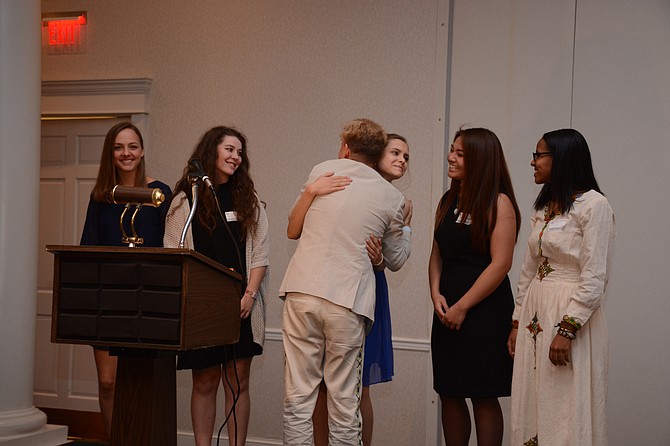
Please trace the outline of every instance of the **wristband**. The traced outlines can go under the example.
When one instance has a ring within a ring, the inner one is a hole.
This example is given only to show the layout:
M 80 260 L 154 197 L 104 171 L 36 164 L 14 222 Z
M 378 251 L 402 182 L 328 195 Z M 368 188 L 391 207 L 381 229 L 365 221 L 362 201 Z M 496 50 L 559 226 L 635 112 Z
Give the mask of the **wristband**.
M 563 322 L 565 322 L 573 327 L 577 330 L 579 330 L 580 329 L 582 325 L 576 318 L 568 316 L 569 315 L 564 315 L 562 319 Z
M 244 292 L 245 295 L 249 295 L 253 300 L 256 300 L 257 293 L 256 291 L 252 291 L 248 289 Z
M 576 334 L 562 327 L 558 327 L 557 334 L 570 340 L 574 340 L 576 338 Z

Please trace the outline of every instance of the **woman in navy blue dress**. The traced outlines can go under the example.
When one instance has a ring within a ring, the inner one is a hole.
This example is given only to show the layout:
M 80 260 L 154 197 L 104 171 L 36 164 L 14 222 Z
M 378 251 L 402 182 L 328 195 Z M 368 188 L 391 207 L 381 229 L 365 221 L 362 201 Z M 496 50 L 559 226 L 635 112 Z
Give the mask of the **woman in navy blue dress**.
M 361 402 L 361 412 L 363 423 L 363 445 L 368 446 L 372 444 L 374 417 L 373 408 L 369 390 L 370 385 L 391 381 L 394 373 L 391 319 L 390 310 L 388 285 L 384 271 L 385 269 L 381 248 L 381 240 L 372 238 L 367 241 L 368 253 L 375 269 L 376 289 L 375 320 L 366 338 L 364 348 L 363 387 Z M 396 134 L 387 134 L 387 142 L 383 154 L 377 164 L 377 169 L 382 177 L 390 182 L 400 179 L 407 171 L 409 160 L 409 148 L 406 140 L 403 136 Z M 406 199 L 404 212 L 406 225 L 403 230 L 410 231 L 410 225 L 412 214 L 412 206 L 411 201 Z
M 112 203 L 111 192 L 115 185 L 156 188 L 161 189 L 167 200 L 171 194 L 170 187 L 165 184 L 146 175 L 143 140 L 140 131 L 131 122 L 123 122 L 111 127 L 105 138 L 97 180 L 92 190 L 80 243 L 82 245 L 111 246 L 123 246 L 122 237 L 119 221 L 125 205 Z M 117 361 L 116 356 L 110 356 L 108 349 L 94 348 L 94 355 L 98 377 L 99 393 L 99 402 L 105 426 L 109 435 L 111 428 Z M 143 207 L 135 218 L 135 228 L 138 235 L 145 240 L 141 246 L 150 247 L 161 247 L 163 239 L 163 221 L 167 207 L 164 203 L 159 208 Z M 126 233 L 132 234 L 128 218 L 124 221 Z

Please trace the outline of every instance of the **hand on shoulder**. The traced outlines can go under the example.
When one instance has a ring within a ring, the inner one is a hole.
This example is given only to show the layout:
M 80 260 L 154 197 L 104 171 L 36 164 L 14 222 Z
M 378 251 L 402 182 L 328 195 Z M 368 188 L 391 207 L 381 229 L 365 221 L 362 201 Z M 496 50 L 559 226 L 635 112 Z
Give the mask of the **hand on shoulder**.
M 325 195 L 345 189 L 353 180 L 347 176 L 336 176 L 331 170 L 322 174 L 313 182 L 306 187 L 306 192 L 314 196 L 318 196 Z

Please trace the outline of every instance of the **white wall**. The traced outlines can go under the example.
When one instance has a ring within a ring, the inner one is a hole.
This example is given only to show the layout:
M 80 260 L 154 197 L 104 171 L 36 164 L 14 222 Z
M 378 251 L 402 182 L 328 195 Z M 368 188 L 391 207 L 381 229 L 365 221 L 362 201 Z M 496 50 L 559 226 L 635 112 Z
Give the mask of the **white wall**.
M 461 123 L 492 128 L 503 142 L 523 216 L 527 219 L 536 190 L 528 163 L 536 142 L 543 132 L 572 125 L 584 133 L 593 151 L 596 174 L 617 215 L 618 245 L 606 311 L 611 328 L 610 445 L 667 444 L 670 440 L 668 423 L 670 355 L 663 341 L 670 337 L 670 329 L 664 319 L 670 312 L 664 254 L 670 239 L 666 232 L 668 184 L 662 180 L 669 165 L 670 83 L 670 4 L 665 0 L 617 1 L 453 0 L 453 30 L 451 64 L 446 67 L 447 1 L 392 0 L 287 2 L 202 0 L 194 2 L 156 0 L 101 2 L 82 0 L 42 0 L 43 12 L 88 10 L 88 52 L 78 55 L 43 55 L 43 80 L 147 77 L 154 79 L 148 134 L 147 157 L 151 175 L 174 184 L 197 138 L 210 126 L 223 123 L 236 125 L 249 136 L 252 171 L 260 196 L 267 202 L 271 228 L 271 290 L 276 291 L 295 244 L 285 238 L 286 214 L 312 165 L 336 154 L 340 123 L 351 118 L 365 115 L 410 138 L 411 178 L 403 190 L 415 203 L 413 256 L 401 272 L 390 276 L 397 368 L 395 381 L 373 389 L 377 412 L 376 437 L 379 445 L 436 444 L 435 400 L 430 381 L 429 333 L 430 311 L 426 273 L 434 208 L 443 180 L 442 138 L 445 131 L 450 138 Z M 264 355 L 253 362 L 251 437 L 270 445 L 281 436 L 282 360 L 279 338 L 281 303 L 271 298 L 268 319 L 270 332 Z M 189 374 L 179 374 L 179 428 L 190 430 L 188 409 Z M 529 230 L 524 223 L 511 277 L 515 283 L 522 249 Z M 442 113 L 447 89 L 450 93 L 447 122 Z
M 43 0 L 43 12 L 86 10 L 88 14 L 86 54 L 43 55 L 43 80 L 114 78 L 152 78 L 153 86 L 147 136 L 147 160 L 150 174 L 171 184 L 177 180 L 198 137 L 212 125 L 233 124 L 248 135 L 253 178 L 267 209 L 271 226 L 271 278 L 268 315 L 268 338 L 263 356 L 254 360 L 252 382 L 252 417 L 249 434 L 257 441 L 277 441 L 281 438 L 283 362 L 280 337 L 282 303 L 274 296 L 296 243 L 285 238 L 287 214 L 313 164 L 336 156 L 342 122 L 361 116 L 369 117 L 409 139 L 411 151 L 410 178 L 399 185 L 415 202 L 414 229 L 414 254 L 401 272 L 389 275 L 397 350 L 397 376 L 395 382 L 373 389 L 379 423 L 376 437 L 380 444 L 421 444 L 435 442 L 436 408 L 428 380 L 430 368 L 429 339 L 430 308 L 426 275 L 435 182 L 442 188 L 442 170 L 433 175 L 433 165 L 442 163 L 445 91 L 444 73 L 446 69 L 446 26 L 444 0 L 413 2 L 403 0 L 290 2 L 201 0 L 194 2 L 156 0 L 101 2 L 82 0 Z M 190 431 L 189 406 L 190 372 L 179 373 L 179 429 Z
M 665 255 L 670 247 L 670 237 L 667 232 L 669 185 L 665 180 L 670 163 L 670 4 L 667 0 L 630 2 L 605 0 L 545 2 L 522 0 L 504 2 L 455 0 L 454 4 L 450 100 L 450 136 L 463 123 L 488 127 L 495 131 L 502 141 L 524 219 L 511 278 L 516 281 L 528 231 L 527 219 L 539 188 L 533 184 L 529 155 L 544 132 L 572 125 L 583 133 L 590 145 L 597 179 L 615 211 L 617 224 L 617 246 L 605 310 L 610 328 L 609 439 L 611 445 L 670 444 L 670 427 L 666 421 L 670 408 L 670 350 L 666 344 L 670 331 L 665 319 L 670 315 L 669 284 Z
M 573 126 L 584 130 L 593 149 L 596 173 L 615 210 L 618 228 L 617 252 L 607 308 L 610 331 L 610 384 L 609 398 L 610 432 L 612 444 L 670 444 L 670 379 L 670 349 L 667 342 L 670 337 L 670 326 L 664 322 L 670 314 L 670 276 L 667 271 L 670 240 L 668 229 L 670 186 L 667 176 L 670 165 L 670 3 L 666 0 L 648 0 L 633 2 L 618 0 L 601 7 L 585 1 L 578 3 L 576 45 Z

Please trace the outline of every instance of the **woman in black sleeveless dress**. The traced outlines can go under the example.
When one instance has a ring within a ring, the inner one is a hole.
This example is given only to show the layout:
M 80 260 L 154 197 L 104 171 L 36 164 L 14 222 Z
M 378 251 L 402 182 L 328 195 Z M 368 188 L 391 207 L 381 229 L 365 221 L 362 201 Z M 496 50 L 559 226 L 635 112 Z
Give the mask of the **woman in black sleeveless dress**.
M 184 240 L 184 245 L 238 272 L 243 276 L 246 287 L 240 298 L 240 335 L 237 344 L 186 351 L 179 354 L 178 369 L 191 369 L 193 381 L 191 400 L 191 414 L 196 446 L 210 445 L 215 427 L 218 389 L 221 384 L 224 389 L 226 414 L 233 414 L 227 426 L 230 445 L 245 445 L 250 414 L 250 376 L 253 357 L 262 354 L 265 331 L 265 297 L 268 284 L 269 244 L 269 228 L 264 206 L 257 195 L 249 171 L 250 167 L 246 136 L 232 127 L 218 126 L 207 131 L 201 138 L 190 158 L 199 161 L 205 174 L 215 183 L 214 190 L 204 189 L 200 195 L 194 218 Z M 177 247 L 192 205 L 190 161 L 176 187 L 166 219 L 164 243 L 166 247 Z
M 513 296 L 507 274 L 511 266 L 520 217 L 499 139 L 489 129 L 462 129 L 457 132 L 448 157 L 451 186 L 441 200 L 437 210 L 433 247 L 429 264 L 429 276 L 431 295 L 435 310 L 431 340 L 434 388 L 441 398 L 443 431 L 447 445 L 468 445 L 471 429 L 471 421 L 465 398 L 471 398 L 479 445 L 501 445 L 503 437 L 503 419 L 498 397 L 510 395 L 512 363 L 506 344 L 511 327 Z

